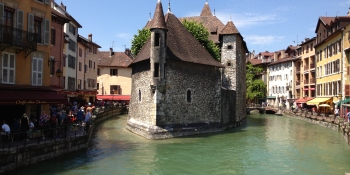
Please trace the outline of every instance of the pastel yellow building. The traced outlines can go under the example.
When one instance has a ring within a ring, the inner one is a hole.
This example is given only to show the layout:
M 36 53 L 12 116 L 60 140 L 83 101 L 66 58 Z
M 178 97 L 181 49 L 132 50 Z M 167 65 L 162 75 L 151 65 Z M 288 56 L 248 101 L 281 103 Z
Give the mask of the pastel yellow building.
M 109 52 L 98 52 L 99 59 L 98 64 L 98 94 L 97 99 L 100 100 L 129 100 L 131 92 L 131 84 L 132 82 L 131 77 L 132 73 L 132 69 L 128 67 L 132 62 L 130 49 L 128 49 L 124 52 L 114 52 L 111 48 Z

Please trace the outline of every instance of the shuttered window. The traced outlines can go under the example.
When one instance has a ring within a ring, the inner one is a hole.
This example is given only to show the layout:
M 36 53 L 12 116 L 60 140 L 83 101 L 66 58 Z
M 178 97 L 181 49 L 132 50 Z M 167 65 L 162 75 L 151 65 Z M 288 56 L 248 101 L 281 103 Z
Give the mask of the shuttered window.
M 2 83 L 7 84 L 14 84 L 15 82 L 15 55 L 13 54 L 7 53 L 3 53 L 2 56 Z
M 44 32 L 44 43 L 45 45 L 49 45 L 50 41 L 49 42 L 50 36 L 50 21 L 49 19 L 45 19 Z
M 17 29 L 23 30 L 23 24 L 24 22 L 23 21 L 24 15 L 23 11 L 19 10 L 17 10 Z
M 43 60 L 44 59 L 40 58 L 33 57 L 32 64 L 32 85 L 35 86 L 42 86 L 42 82 L 43 68 Z

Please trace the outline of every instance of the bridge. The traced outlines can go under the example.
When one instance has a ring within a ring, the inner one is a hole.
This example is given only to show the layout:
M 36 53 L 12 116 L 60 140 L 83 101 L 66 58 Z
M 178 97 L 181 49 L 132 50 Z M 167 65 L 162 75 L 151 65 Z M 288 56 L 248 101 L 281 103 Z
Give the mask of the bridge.
M 274 114 L 278 112 L 278 108 L 271 107 L 267 106 L 263 106 L 263 107 L 259 105 L 251 105 L 246 107 L 247 113 L 247 114 L 251 114 L 249 113 L 253 110 L 258 110 L 260 114 L 265 114 L 263 113 L 270 114 Z

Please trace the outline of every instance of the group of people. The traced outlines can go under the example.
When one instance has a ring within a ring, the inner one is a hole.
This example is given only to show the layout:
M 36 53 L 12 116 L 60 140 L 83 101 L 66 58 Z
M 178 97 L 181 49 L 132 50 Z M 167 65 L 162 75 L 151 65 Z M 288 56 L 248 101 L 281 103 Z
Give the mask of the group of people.
M 37 130 L 42 130 L 43 139 L 45 139 L 45 130 L 63 126 L 66 124 L 76 124 L 82 126 L 84 122 L 87 123 L 84 127 L 88 127 L 89 124 L 92 118 L 92 114 L 94 106 L 89 103 L 84 106 L 82 105 L 78 107 L 78 103 L 74 103 L 71 105 L 63 105 L 65 104 L 58 105 L 54 105 L 50 106 L 50 110 L 48 114 L 46 111 L 42 111 L 41 115 L 37 118 L 33 117 L 29 118 L 25 112 L 21 118 L 15 120 L 11 128 L 5 119 L 3 120 L 2 127 L 2 131 L 1 133 L 2 137 L 2 141 L 6 141 L 11 132 L 14 133 L 20 133 L 20 136 L 24 143 L 29 141 L 28 136 L 32 131 Z M 89 128 L 84 128 L 86 130 Z

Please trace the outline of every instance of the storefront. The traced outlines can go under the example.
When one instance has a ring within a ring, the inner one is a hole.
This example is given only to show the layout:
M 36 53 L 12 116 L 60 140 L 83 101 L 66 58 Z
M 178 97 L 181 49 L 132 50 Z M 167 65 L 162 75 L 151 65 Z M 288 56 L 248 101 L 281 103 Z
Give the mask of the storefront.
M 0 102 L 0 109 L 2 114 L 0 116 L 0 120 L 6 119 L 10 125 L 17 119 L 19 119 L 25 112 L 30 118 L 34 118 L 38 119 L 42 111 L 49 112 L 49 108 L 51 104 L 58 104 L 67 103 L 67 99 L 63 96 L 59 94 L 55 91 L 48 89 L 38 89 L 32 88 L 30 89 L 1 89 Z

